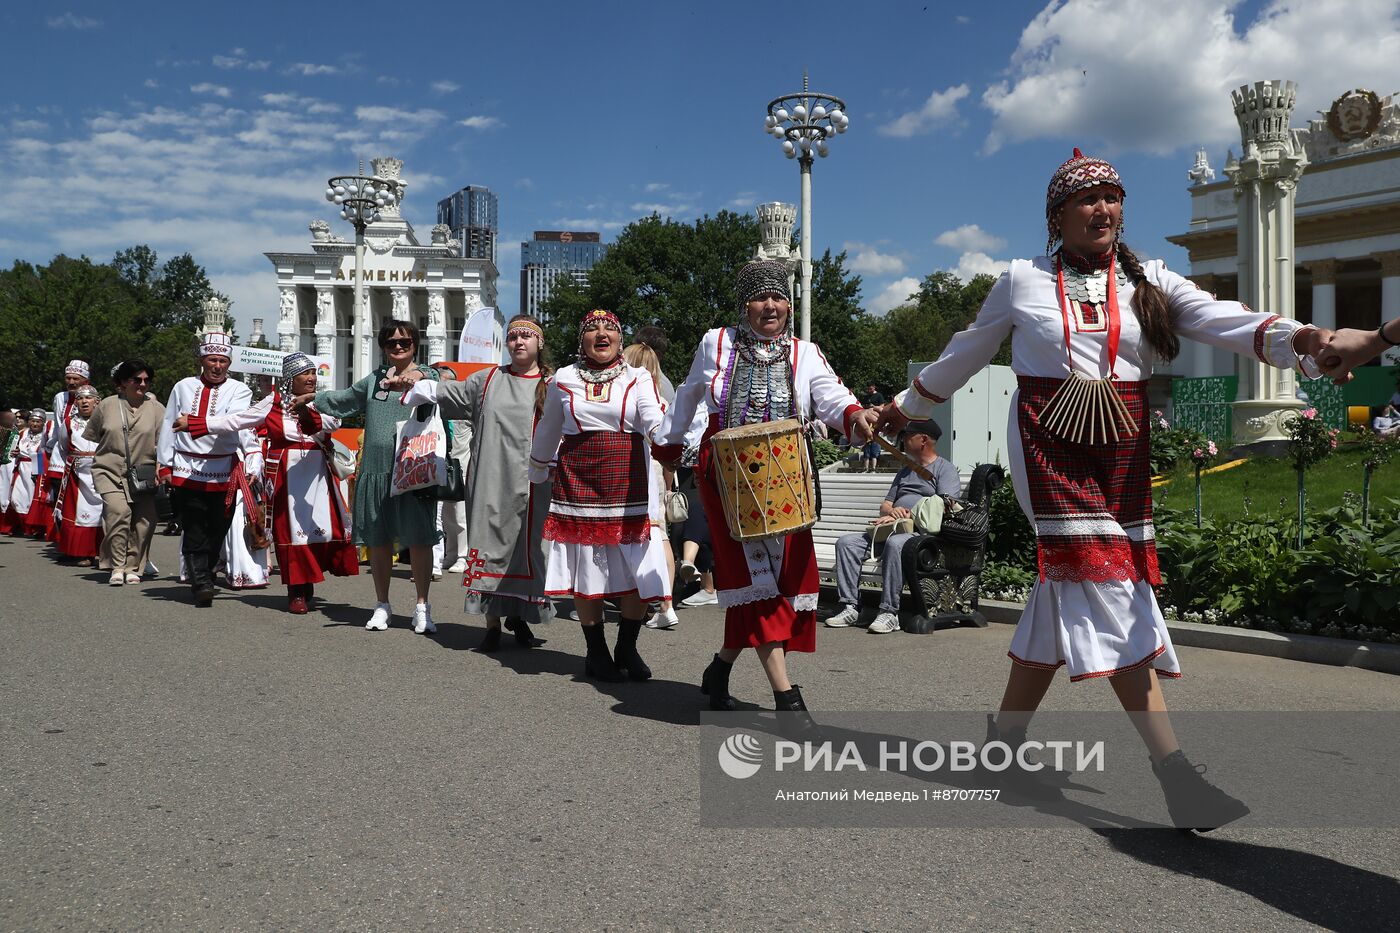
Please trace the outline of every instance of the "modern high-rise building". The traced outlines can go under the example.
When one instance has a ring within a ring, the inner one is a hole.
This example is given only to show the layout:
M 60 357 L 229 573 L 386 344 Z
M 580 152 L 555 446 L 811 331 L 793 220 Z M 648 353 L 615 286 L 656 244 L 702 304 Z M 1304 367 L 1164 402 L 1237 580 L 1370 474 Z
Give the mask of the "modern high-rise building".
M 438 223 L 447 225 L 451 230 L 451 236 L 461 244 L 462 258 L 487 259 L 495 263 L 497 259 L 498 203 L 496 195 L 487 187 L 472 185 L 465 188 L 438 202 Z
M 544 320 L 541 308 L 560 276 L 567 276 L 581 286 L 587 286 L 590 269 L 603 257 L 607 249 L 598 232 L 574 231 L 535 231 L 532 240 L 521 243 L 520 309 L 522 313 L 530 314 Z

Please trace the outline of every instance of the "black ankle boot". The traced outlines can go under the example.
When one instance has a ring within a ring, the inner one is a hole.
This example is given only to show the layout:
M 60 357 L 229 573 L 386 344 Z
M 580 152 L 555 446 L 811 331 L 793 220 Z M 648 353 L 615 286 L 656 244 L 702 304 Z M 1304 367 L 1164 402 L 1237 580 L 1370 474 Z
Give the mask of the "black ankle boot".
M 1153 762 L 1153 770 L 1162 787 L 1173 824 L 1180 829 L 1193 829 L 1203 832 L 1212 830 L 1247 815 L 1250 811 L 1247 805 L 1207 781 L 1203 775 L 1206 765 L 1193 765 L 1179 748 L 1158 763 Z
M 821 731 L 809 714 L 799 686 L 794 684 L 786 691 L 774 691 L 775 709 L 779 714 L 788 713 L 793 715 L 780 715 L 776 717 L 780 733 L 795 741 L 815 741 L 821 739 Z
M 513 633 L 515 641 L 521 648 L 535 648 L 535 640 L 532 632 L 524 620 L 517 618 L 510 618 L 505 623 L 506 627 Z
M 1060 786 L 1053 780 L 1048 766 L 1038 771 L 1028 771 L 1019 767 L 1015 757 L 1020 747 L 1026 740 L 1026 728 L 1001 730 L 997 727 L 995 716 L 990 713 L 987 718 L 987 735 L 983 745 L 998 741 L 1003 742 L 1010 748 L 1012 756 L 1011 766 L 1002 771 L 992 771 L 981 766 L 980 755 L 976 773 L 980 776 L 1009 793 L 1032 799 L 1043 800 L 1054 799 L 1062 796 Z
M 716 653 L 702 675 L 701 694 L 709 696 L 709 709 L 719 711 L 731 711 L 735 709 L 735 702 L 728 689 L 729 680 L 732 669 L 732 662 L 723 661 Z
M 783 712 L 808 711 L 798 685 L 792 685 L 789 690 L 780 692 L 774 690 L 775 706 L 776 711 Z
M 636 645 L 638 636 L 643 624 L 642 620 L 629 620 L 624 618 L 619 621 L 619 631 L 614 656 L 617 667 L 625 669 L 628 675 L 634 680 L 643 681 L 651 678 L 652 672 L 638 653 Z
M 501 628 L 488 628 L 482 640 L 477 647 L 476 650 L 481 653 L 494 653 L 499 649 L 501 641 Z
M 581 625 L 587 646 L 584 668 L 585 675 L 606 682 L 621 682 L 626 678 L 616 665 L 607 647 L 601 622 L 593 625 Z

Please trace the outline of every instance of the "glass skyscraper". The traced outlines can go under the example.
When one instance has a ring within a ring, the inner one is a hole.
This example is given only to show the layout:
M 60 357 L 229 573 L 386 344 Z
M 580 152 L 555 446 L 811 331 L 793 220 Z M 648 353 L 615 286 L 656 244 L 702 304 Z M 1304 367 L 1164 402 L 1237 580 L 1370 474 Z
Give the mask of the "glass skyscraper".
M 488 188 L 481 186 L 468 186 L 438 202 L 438 223 L 445 224 L 451 229 L 452 237 L 462 244 L 462 258 L 488 259 L 494 264 L 497 260 L 498 204 L 496 195 Z
M 587 285 L 589 272 L 608 250 L 597 231 L 535 231 L 532 240 L 521 243 L 520 312 L 546 320 L 540 309 L 560 276 L 567 276 L 583 287 Z

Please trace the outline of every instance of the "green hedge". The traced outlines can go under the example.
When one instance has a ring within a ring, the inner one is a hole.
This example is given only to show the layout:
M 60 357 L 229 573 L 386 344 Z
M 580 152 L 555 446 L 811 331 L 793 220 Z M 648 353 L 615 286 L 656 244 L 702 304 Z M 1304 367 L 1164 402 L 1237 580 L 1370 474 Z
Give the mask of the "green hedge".
M 1359 507 L 1351 498 L 1341 507 L 1308 512 L 1303 548 L 1296 548 L 1297 524 L 1292 515 L 1260 515 L 1218 522 L 1207 517 L 1198 529 L 1190 511 L 1158 506 L 1155 510 L 1157 546 L 1163 581 L 1157 595 L 1167 615 L 1186 620 L 1287 632 L 1400 643 L 1400 501 L 1392 498 L 1372 504 L 1370 528 L 1363 527 Z M 1023 599 L 1037 572 L 1034 536 L 1007 483 L 993 495 L 987 567 L 982 578 L 984 597 Z

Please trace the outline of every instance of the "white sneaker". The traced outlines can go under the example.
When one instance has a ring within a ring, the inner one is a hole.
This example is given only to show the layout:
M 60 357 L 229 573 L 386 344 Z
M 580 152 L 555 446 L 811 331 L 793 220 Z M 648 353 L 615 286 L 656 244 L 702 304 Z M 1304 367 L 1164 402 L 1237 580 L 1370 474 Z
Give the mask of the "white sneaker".
M 139 574 L 132 572 L 126 572 L 124 579 L 125 584 L 131 585 L 140 584 L 141 580 L 141 576 Z
M 648 628 L 657 629 L 670 629 L 677 625 L 680 620 L 673 607 L 656 613 L 649 618 L 645 623 Z
M 901 631 L 901 627 L 897 615 L 891 612 L 881 612 L 870 625 L 868 630 L 870 633 L 883 634 L 891 633 Z
M 443 572 L 441 568 L 435 568 L 431 574 L 431 580 L 434 582 L 440 581 L 443 576 Z
M 389 603 L 385 602 L 377 603 L 376 608 L 365 626 L 366 630 L 373 631 L 383 631 L 388 629 L 391 618 L 391 608 Z
M 457 574 L 464 573 L 466 568 L 466 562 L 464 558 L 458 558 L 451 566 L 447 568 L 447 572 Z
M 682 582 L 687 584 L 699 580 L 701 576 L 700 570 L 691 562 L 682 560 L 679 566 L 679 575 Z
M 431 633 L 436 633 L 437 629 L 431 618 L 431 608 L 429 603 L 416 603 L 414 613 L 414 632 L 418 634 Z
M 849 627 L 855 624 L 859 618 L 859 610 L 854 606 L 845 606 L 842 611 L 831 616 L 824 620 L 824 626 L 834 628 Z
M 120 586 L 124 584 L 124 575 L 122 571 L 118 570 L 114 570 L 109 577 L 108 586 Z
M 708 591 L 702 589 L 681 601 L 681 605 L 689 608 L 693 608 L 714 605 L 718 603 L 717 593 Z

